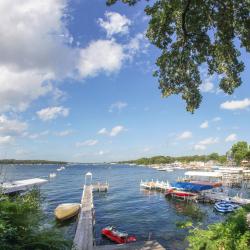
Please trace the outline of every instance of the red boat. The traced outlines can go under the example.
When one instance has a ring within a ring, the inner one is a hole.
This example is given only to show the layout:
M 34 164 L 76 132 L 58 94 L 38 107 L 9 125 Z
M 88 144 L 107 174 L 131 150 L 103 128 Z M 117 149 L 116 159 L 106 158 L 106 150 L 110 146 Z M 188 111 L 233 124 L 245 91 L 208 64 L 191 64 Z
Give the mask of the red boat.
M 169 196 L 180 198 L 184 198 L 182 199 L 190 197 L 195 197 L 198 195 L 195 193 L 193 193 L 182 190 L 168 189 L 170 190 L 167 190 L 166 194 L 164 195 Z
M 109 226 L 101 230 L 102 235 L 106 236 L 110 240 L 119 244 L 124 244 L 134 242 L 136 241 L 136 237 L 134 236 L 130 236 L 126 233 L 117 231 L 114 226 Z

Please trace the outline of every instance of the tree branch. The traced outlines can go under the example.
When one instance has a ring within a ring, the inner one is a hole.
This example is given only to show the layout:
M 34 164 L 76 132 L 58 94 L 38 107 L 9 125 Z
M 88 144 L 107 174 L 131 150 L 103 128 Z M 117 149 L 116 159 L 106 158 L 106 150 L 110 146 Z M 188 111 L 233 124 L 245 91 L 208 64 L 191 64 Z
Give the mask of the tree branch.
M 189 33 L 187 32 L 186 25 L 186 16 L 190 6 L 191 0 L 187 0 L 186 5 L 182 14 L 182 28 L 184 37 L 184 41 L 186 41 L 187 36 L 189 36 Z

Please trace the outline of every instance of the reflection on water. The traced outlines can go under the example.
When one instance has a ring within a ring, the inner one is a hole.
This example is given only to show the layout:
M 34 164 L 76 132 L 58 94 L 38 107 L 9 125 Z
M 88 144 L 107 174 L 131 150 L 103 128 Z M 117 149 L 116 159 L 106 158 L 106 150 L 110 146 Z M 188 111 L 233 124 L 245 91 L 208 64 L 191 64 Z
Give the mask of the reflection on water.
M 188 217 L 193 220 L 197 221 L 201 221 L 205 215 L 205 212 L 201 210 L 199 204 L 192 202 L 186 202 L 181 200 L 168 198 L 168 201 L 170 205 L 172 205 L 176 212 L 176 213 L 187 216 Z
M 117 165 L 113 165 L 111 169 L 109 165 L 81 165 L 67 166 L 65 170 L 58 172 L 56 177 L 51 180 L 41 188 L 42 193 L 45 198 L 43 206 L 48 218 L 56 226 L 65 233 L 66 237 L 73 238 L 76 227 L 76 217 L 66 222 L 60 223 L 55 220 L 53 212 L 57 205 L 64 203 L 71 203 L 80 202 L 84 180 L 84 174 L 90 171 L 93 175 L 93 182 L 109 182 L 110 186 L 108 193 L 95 193 L 94 200 L 96 218 L 95 233 L 96 239 L 99 244 L 110 244 L 110 242 L 102 238 L 100 233 L 102 228 L 108 225 L 114 225 L 122 231 L 126 231 L 137 236 L 138 240 L 147 240 L 149 237 L 157 240 L 168 249 L 178 250 L 185 249 L 186 243 L 184 240 L 187 233 L 187 229 L 179 229 L 175 224 L 180 221 L 186 221 L 201 222 L 205 225 L 225 218 L 225 216 L 214 212 L 212 205 L 191 203 L 165 198 L 164 193 L 146 190 L 142 191 L 139 186 L 141 180 L 155 179 L 172 182 L 184 174 L 184 170 L 177 170 L 173 172 L 164 172 L 146 168 L 133 166 Z M 48 177 L 49 173 L 56 172 L 57 166 L 21 166 L 9 166 L 5 167 L 0 176 L 10 180 L 38 177 Z

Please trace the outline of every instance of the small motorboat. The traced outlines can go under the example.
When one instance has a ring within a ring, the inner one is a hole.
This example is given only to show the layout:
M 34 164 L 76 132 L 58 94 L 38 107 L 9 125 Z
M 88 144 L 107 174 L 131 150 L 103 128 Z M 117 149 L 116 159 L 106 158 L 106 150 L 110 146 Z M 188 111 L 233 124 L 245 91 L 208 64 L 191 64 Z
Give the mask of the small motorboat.
M 78 214 L 78 213 L 80 209 L 80 204 L 78 203 L 66 203 L 58 206 L 57 207 L 54 212 L 56 218 L 61 221 L 69 219 Z
M 101 230 L 102 235 L 103 235 L 112 241 L 118 244 L 124 244 L 134 242 L 136 241 L 136 237 L 123 232 L 119 232 L 116 228 L 112 226 L 108 226 Z
M 193 198 L 197 197 L 197 194 L 195 193 L 189 192 L 184 190 L 168 189 L 165 195 L 168 196 L 179 198 L 184 198 L 182 199 L 189 198 Z
M 224 201 L 220 201 L 222 202 L 216 202 L 214 206 L 214 207 L 218 212 L 225 213 L 232 212 L 236 209 L 239 208 L 239 205 L 234 204 L 230 202 Z

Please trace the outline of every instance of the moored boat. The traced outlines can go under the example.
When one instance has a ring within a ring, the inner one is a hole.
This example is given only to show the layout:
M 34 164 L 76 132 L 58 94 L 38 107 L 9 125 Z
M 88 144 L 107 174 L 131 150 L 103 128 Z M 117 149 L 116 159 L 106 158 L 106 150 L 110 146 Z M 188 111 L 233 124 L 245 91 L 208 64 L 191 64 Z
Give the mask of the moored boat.
M 180 198 L 184 198 L 182 199 L 189 198 L 193 198 L 197 197 L 197 194 L 195 193 L 189 192 L 184 190 L 180 190 L 171 189 L 167 190 L 166 194 L 164 195 L 169 196 Z
M 215 203 L 214 208 L 219 212 L 225 213 L 232 212 L 236 209 L 240 207 L 239 206 L 230 202 L 223 201 Z
M 61 221 L 69 219 L 73 217 L 78 214 L 78 213 L 80 209 L 80 204 L 78 203 L 67 203 L 57 206 L 57 207 L 54 212 L 56 218 Z
M 102 235 L 103 235 L 112 241 L 119 244 L 124 244 L 134 242 L 136 241 L 136 237 L 123 232 L 119 232 L 116 228 L 112 226 L 109 226 L 101 230 Z

